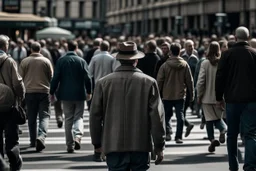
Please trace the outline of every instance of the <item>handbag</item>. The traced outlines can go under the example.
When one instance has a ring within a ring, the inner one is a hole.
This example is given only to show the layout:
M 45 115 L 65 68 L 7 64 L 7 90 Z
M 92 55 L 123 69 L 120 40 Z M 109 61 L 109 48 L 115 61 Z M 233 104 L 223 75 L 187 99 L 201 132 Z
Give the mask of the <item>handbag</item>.
M 21 125 L 25 124 L 27 119 L 26 113 L 25 111 L 21 106 L 20 100 L 17 101 L 19 102 L 16 102 L 11 108 L 11 112 L 10 110 L 11 114 L 10 119 L 14 119 L 13 120 L 16 124 Z M 6 83 L 2 74 L 2 72 L 0 72 L 2 79 L 4 84 L 8 86 Z M 3 63 L 1 66 L 2 68 Z M 4 63 L 6 61 L 5 59 Z

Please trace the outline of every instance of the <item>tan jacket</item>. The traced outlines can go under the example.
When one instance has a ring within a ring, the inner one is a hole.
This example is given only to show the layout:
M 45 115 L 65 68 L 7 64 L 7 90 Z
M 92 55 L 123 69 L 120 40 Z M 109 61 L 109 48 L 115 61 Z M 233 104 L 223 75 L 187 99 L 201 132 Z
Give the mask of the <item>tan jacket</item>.
M 93 145 L 102 145 L 104 153 L 117 152 L 127 152 L 131 151 L 144 152 L 149 152 L 152 148 L 151 136 L 152 134 L 154 145 L 156 150 L 163 150 L 165 143 L 165 116 L 163 106 L 155 79 L 144 74 L 138 69 L 131 66 L 120 66 L 115 72 L 104 77 L 97 82 L 92 101 L 90 112 L 90 131 Z
M 22 78 L 19 74 L 17 70 L 17 65 L 15 61 L 14 61 L 10 56 L 5 62 L 0 70 L 1 71 L 3 76 L 6 83 L 13 91 L 16 97 L 18 97 L 22 99 L 24 98 L 25 88 L 24 89 L 24 84 L 22 80 Z M 7 58 L 7 54 L 3 53 L 1 53 L 0 56 L 0 66 L 2 63 Z M 0 74 L 0 82 L 3 83 L 4 83 L 1 76 Z M 0 93 L 0 99 L 2 98 Z
M 211 65 L 210 61 L 208 60 L 204 60 L 201 65 L 198 79 L 196 89 L 197 87 L 197 96 L 200 100 L 201 98 L 202 103 L 209 104 L 216 104 L 215 87 L 215 81 L 217 69 L 217 65 L 215 66 Z
M 188 88 L 191 97 L 190 101 L 194 101 L 194 91 L 193 80 L 191 72 L 188 64 L 183 58 L 179 57 L 171 57 L 161 66 L 158 72 L 157 80 L 160 92 L 162 93 L 163 100 L 176 100 L 185 99 L 186 95 L 186 91 Z
M 53 69 L 50 60 L 38 53 L 33 53 L 28 57 L 22 60 L 22 61 L 19 67 L 19 72 L 24 80 L 25 87 L 26 89 L 26 93 L 49 93 L 50 87 L 50 83 L 53 76 Z

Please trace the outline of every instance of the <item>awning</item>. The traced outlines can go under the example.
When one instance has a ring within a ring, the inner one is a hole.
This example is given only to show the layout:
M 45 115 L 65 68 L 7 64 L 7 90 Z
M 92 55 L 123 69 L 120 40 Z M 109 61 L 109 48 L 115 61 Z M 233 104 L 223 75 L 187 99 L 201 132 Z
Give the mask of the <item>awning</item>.
M 45 27 L 49 26 L 49 23 L 45 18 L 41 17 L 31 14 L 10 13 L 1 12 L 0 13 L 0 27 L 3 28 L 32 28 Z
M 36 39 L 43 39 L 48 38 L 57 39 L 57 40 L 62 38 L 71 39 L 75 38 L 75 37 L 70 31 L 57 27 L 47 27 L 49 28 L 45 28 L 36 32 Z

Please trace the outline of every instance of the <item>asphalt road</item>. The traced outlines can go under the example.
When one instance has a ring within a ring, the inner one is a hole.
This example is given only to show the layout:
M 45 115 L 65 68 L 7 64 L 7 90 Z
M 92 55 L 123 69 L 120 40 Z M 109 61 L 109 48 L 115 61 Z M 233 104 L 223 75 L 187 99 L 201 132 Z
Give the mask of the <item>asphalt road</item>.
M 93 147 L 91 144 L 89 133 L 89 120 L 88 111 L 85 109 L 84 122 L 84 136 L 82 140 L 82 149 L 72 154 L 66 152 L 64 128 L 57 128 L 56 120 L 52 109 L 52 115 L 49 126 L 48 135 L 46 139 L 46 148 L 43 152 L 39 153 L 35 151 L 35 148 L 29 148 L 29 138 L 27 125 L 20 126 L 24 133 L 20 137 L 20 141 L 21 153 L 24 161 L 22 171 L 73 171 L 92 170 L 103 171 L 107 170 L 106 162 L 99 163 L 92 161 Z M 188 114 L 188 119 L 196 125 L 188 138 L 184 138 L 184 144 L 177 144 L 173 141 L 167 142 L 165 152 L 164 151 L 165 156 L 164 161 L 159 165 L 155 166 L 153 161 L 152 161 L 150 170 L 155 171 L 165 171 L 174 170 L 183 171 L 187 170 L 194 171 L 214 171 L 219 170 L 223 171 L 228 170 L 227 155 L 226 145 L 224 144 L 217 148 L 215 153 L 209 153 L 208 150 L 209 141 L 203 139 L 206 135 L 206 131 L 199 128 L 200 120 L 196 116 Z M 240 168 L 242 169 L 244 150 L 240 145 L 239 156 L 241 164 Z M 176 126 L 175 118 L 172 119 L 173 125 Z M 216 137 L 218 133 L 216 129 Z

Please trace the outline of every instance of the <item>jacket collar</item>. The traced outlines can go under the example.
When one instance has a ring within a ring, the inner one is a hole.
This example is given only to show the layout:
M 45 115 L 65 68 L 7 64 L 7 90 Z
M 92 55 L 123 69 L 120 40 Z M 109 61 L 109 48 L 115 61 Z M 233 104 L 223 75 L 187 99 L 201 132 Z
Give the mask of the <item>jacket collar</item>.
M 68 51 L 67 50 L 66 55 L 76 55 L 77 57 L 77 53 L 74 51 Z
M 249 46 L 249 43 L 245 41 L 243 42 L 238 42 L 233 46 Z
M 39 53 L 34 53 L 30 54 L 30 57 L 43 57 L 43 55 Z
M 118 67 L 115 71 L 116 72 L 126 71 L 137 72 L 143 72 L 137 68 L 133 66 L 128 66 L 122 65 Z

